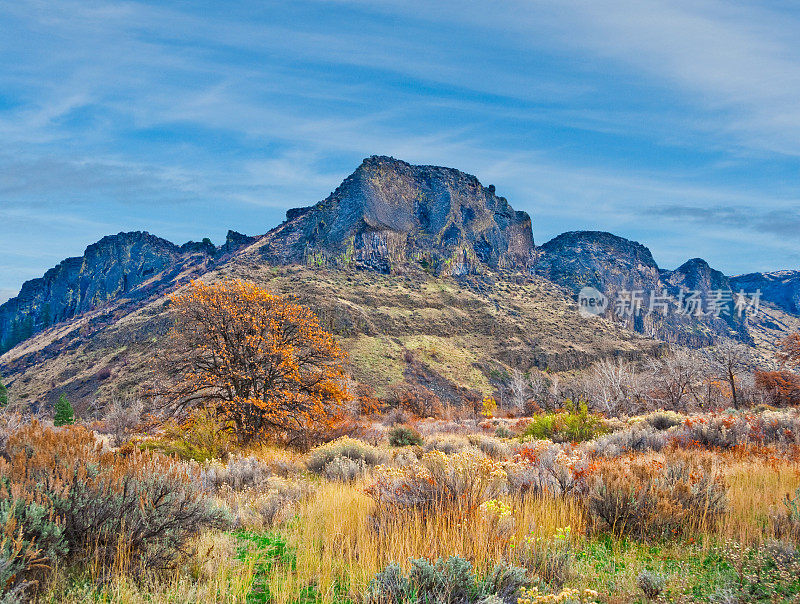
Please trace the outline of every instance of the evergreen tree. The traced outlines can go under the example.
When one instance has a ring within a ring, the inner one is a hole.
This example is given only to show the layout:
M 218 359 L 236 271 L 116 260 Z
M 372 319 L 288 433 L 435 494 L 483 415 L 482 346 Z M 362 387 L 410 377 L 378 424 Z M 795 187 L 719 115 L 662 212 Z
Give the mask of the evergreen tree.
M 72 406 L 63 392 L 55 406 L 54 426 L 58 427 L 71 424 L 74 424 L 74 411 Z
M 8 394 L 7 389 L 4 384 L 0 380 L 0 407 L 5 407 L 8 403 Z

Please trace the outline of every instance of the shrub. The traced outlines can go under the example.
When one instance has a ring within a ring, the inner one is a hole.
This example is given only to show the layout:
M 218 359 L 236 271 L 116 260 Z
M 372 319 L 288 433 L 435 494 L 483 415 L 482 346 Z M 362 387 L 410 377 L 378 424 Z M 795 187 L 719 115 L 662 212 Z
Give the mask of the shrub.
M 115 566 L 135 572 L 145 568 L 157 570 L 171 565 L 191 538 L 206 528 L 224 526 L 225 516 L 217 510 L 193 487 L 186 470 L 160 455 L 135 451 L 126 456 L 103 450 L 92 434 L 80 427 L 69 427 L 59 431 L 43 428 L 35 422 L 10 436 L 0 463 L 0 475 L 3 486 L 0 498 L 24 533 L 39 534 L 46 529 L 53 544 L 40 552 L 50 560 L 62 548 L 69 561 L 92 561 L 103 573 Z M 38 504 L 41 508 L 13 505 L 21 499 Z M 60 528 L 60 538 L 56 540 L 56 531 L 47 527 L 49 521 Z
M 240 491 L 246 489 L 261 489 L 266 485 L 272 474 L 270 466 L 256 456 L 230 456 L 226 464 L 215 461 L 205 463 L 200 469 L 197 477 L 204 490 L 211 491 L 216 491 L 225 486 L 233 490 Z
M 196 411 L 181 423 L 168 422 L 163 427 L 162 433 L 157 438 L 147 439 L 141 443 L 143 448 L 161 452 L 167 455 L 174 455 L 185 461 L 195 461 L 201 463 L 211 459 L 224 458 L 233 447 L 235 443 L 227 422 L 212 410 L 203 408 Z
M 767 411 L 758 414 L 733 412 L 721 414 L 687 418 L 682 426 L 671 434 L 677 442 L 694 444 L 712 448 L 726 449 L 749 444 L 765 444 L 796 445 L 800 444 L 800 414 L 793 410 Z
M 618 460 L 604 463 L 590 479 L 588 492 L 585 498 L 588 511 L 598 525 L 618 534 L 626 534 L 641 537 L 659 537 L 692 531 L 716 520 L 724 512 L 726 501 L 726 489 L 720 478 L 714 475 L 710 467 L 687 457 L 668 459 L 663 463 L 655 460 Z
M 468 438 L 470 444 L 476 447 L 482 452 L 493 459 L 500 460 L 507 458 L 510 453 L 510 449 L 506 444 L 495 438 L 483 435 L 473 435 Z
M 585 449 L 595 455 L 602 457 L 616 457 L 625 453 L 635 452 L 660 451 L 664 449 L 670 441 L 669 437 L 664 431 L 660 431 L 645 423 L 644 425 L 636 424 L 626 429 L 600 437 L 587 445 Z
M 381 604 L 401 604 L 411 601 L 410 588 L 410 584 L 399 564 L 395 563 L 390 563 L 371 580 L 366 593 L 366 600 L 368 603 Z
M 452 556 L 446 559 L 440 558 L 432 563 L 424 559 L 412 560 L 408 577 L 404 574 L 400 566 L 395 563 L 390 564 L 373 578 L 368 587 L 366 601 L 373 604 L 403 603 L 410 604 L 468 604 L 493 602 L 515 604 L 523 587 L 529 584 L 524 569 L 509 565 L 504 562 L 497 563 L 490 573 L 482 579 L 477 577 L 470 562 L 457 556 Z
M 489 419 L 493 417 L 497 409 L 497 403 L 493 397 L 487 396 L 481 401 L 481 408 L 480 415 Z
M 512 438 L 515 436 L 514 432 L 510 430 L 507 426 L 503 425 L 499 425 L 495 431 L 495 438 L 507 439 Z
M 382 463 L 384 455 L 380 449 L 362 441 L 345 436 L 315 448 L 310 451 L 305 465 L 313 472 L 321 474 L 332 461 L 338 458 L 346 458 L 350 460 L 363 463 L 363 465 L 371 467 Z
M 107 411 L 103 419 L 101 432 L 106 433 L 111 435 L 114 446 L 122 446 L 126 441 L 137 426 L 141 423 L 144 404 L 140 401 L 134 401 L 127 404 L 116 402 L 111 405 Z
M 573 566 L 575 555 L 570 541 L 571 531 L 570 527 L 557 528 L 557 533 L 549 538 L 537 538 L 531 535 L 521 541 L 516 548 L 517 555 L 522 565 L 540 579 L 550 586 L 559 588 L 576 576 Z
M 458 435 L 447 434 L 443 435 L 439 434 L 426 439 L 424 447 L 425 451 L 437 450 L 449 455 L 450 454 L 457 453 L 469 447 L 470 443 L 466 437 Z
M 552 413 L 547 413 L 533 417 L 522 433 L 522 438 L 530 438 L 540 440 L 551 439 L 558 430 L 558 423 L 559 416 Z
M 383 506 L 414 507 L 429 509 L 458 509 L 475 510 L 481 504 L 496 497 L 504 491 L 506 486 L 506 474 L 501 465 L 476 452 L 466 451 L 448 456 L 438 450 L 427 453 L 417 462 L 401 468 L 381 468 L 374 483 L 368 488 L 368 493 Z
M 538 586 L 534 586 L 529 589 L 521 588 L 521 597 L 518 599 L 517 604 L 547 604 L 555 602 L 567 604 L 597 604 L 598 592 L 588 589 L 566 588 L 557 593 L 541 593 Z
M 755 373 L 755 386 L 766 394 L 769 401 L 773 404 L 780 407 L 800 404 L 800 376 L 790 371 L 783 370 L 781 371 L 759 371 Z
M 522 433 L 522 439 L 550 439 L 556 442 L 580 442 L 590 440 L 608 432 L 608 430 L 601 415 L 589 413 L 586 403 L 581 402 L 576 409 L 569 400 L 565 412 L 542 414 L 534 417 Z
M 646 422 L 655 429 L 661 431 L 683 424 L 685 417 L 676 412 L 667 410 L 668 411 L 656 411 L 644 417 L 644 421 Z
M 53 422 L 56 427 L 59 427 L 73 424 L 75 420 L 74 417 L 74 411 L 65 394 L 62 393 L 59 398 L 55 406 L 55 413 Z
M 330 481 L 350 482 L 366 474 L 368 470 L 368 467 L 363 460 L 357 459 L 353 459 L 343 456 L 337 456 L 326 465 L 323 472 L 324 476 Z
M 744 602 L 775 601 L 788 602 L 797 600 L 799 586 L 797 579 L 800 575 L 800 554 L 794 544 L 770 540 L 763 544 L 747 547 L 735 542 L 726 542 L 722 549 L 725 560 L 735 572 L 735 600 L 728 599 L 728 601 Z
M 419 385 L 408 387 L 396 387 L 391 390 L 387 401 L 390 406 L 411 415 L 415 417 L 436 417 L 441 415 L 443 410 L 443 404 L 437 395 L 430 390 Z
M 8 405 L 8 392 L 6 387 L 0 379 L 0 407 L 4 407 Z
M 522 588 L 526 586 L 530 583 L 526 575 L 525 569 L 507 564 L 503 561 L 499 561 L 495 566 L 491 572 L 484 578 L 483 587 L 483 592 L 499 599 L 500 602 L 511 604 L 516 604 Z M 488 604 L 488 601 L 484 598 L 484 602 Z
M 471 563 L 457 556 L 451 556 L 447 559 L 441 558 L 432 563 L 424 559 L 411 560 L 412 567 L 409 573 L 409 582 L 418 599 L 424 602 L 447 604 L 454 602 L 476 602 L 482 595 L 479 584 L 473 572 Z
M 545 441 L 537 441 L 536 443 L 523 445 L 514 455 L 511 462 L 503 465 L 507 474 L 509 491 L 525 496 L 546 494 L 557 496 L 573 495 L 583 493 L 592 464 L 580 452 L 570 445 L 558 445 Z
M 637 584 L 644 594 L 649 599 L 656 599 L 664 589 L 666 584 L 666 576 L 646 570 L 642 570 L 637 577 Z
M 0 482 L 0 594 L 6 594 L 2 601 L 14 602 L 21 599 L 35 577 L 49 568 L 49 562 L 66 553 L 66 549 L 62 533 L 62 528 L 54 517 L 53 510 L 39 501 L 16 498 L 9 490 L 11 486 L 8 479 L 4 477 Z
M 245 489 L 241 491 L 234 491 L 223 488 L 219 494 L 224 500 L 232 515 L 232 526 L 236 528 L 243 528 L 257 530 L 269 529 L 282 521 L 291 517 L 296 503 L 312 490 L 310 485 L 306 481 L 290 480 L 275 476 L 270 476 L 256 489 Z
M 390 431 L 388 436 L 389 444 L 396 447 L 409 446 L 418 446 L 422 444 L 422 437 L 417 431 L 410 427 L 406 426 L 397 426 Z
M 386 407 L 386 403 L 377 397 L 374 388 L 368 385 L 362 384 L 356 384 L 352 389 L 353 402 L 355 403 L 355 413 L 360 416 L 372 416 L 381 412 Z

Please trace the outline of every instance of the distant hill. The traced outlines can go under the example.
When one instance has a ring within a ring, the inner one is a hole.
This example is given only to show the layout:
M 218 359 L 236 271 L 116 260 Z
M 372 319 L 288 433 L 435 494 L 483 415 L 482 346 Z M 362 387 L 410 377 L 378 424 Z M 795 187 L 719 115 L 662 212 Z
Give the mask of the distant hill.
M 735 289 L 743 289 L 749 291 L 761 290 L 764 300 L 771 303 L 789 313 L 800 314 L 800 271 L 786 270 L 766 273 L 754 273 L 730 277 L 731 286 Z
M 88 247 L 83 257 L 67 259 L 40 278 L 26 283 L 18 296 L 0 306 L 0 371 L 17 401 L 49 407 L 60 392 L 66 392 L 81 413 L 94 413 L 116 397 L 138 396 L 150 372 L 150 361 L 170 326 L 166 297 L 194 277 L 210 281 L 228 277 L 245 278 L 280 293 L 292 294 L 315 310 L 350 352 L 353 376 L 383 393 L 397 385 L 423 384 L 452 402 L 467 394 L 490 393 L 496 377 L 513 368 L 563 370 L 584 367 L 603 357 L 639 358 L 661 352 L 665 341 L 701 347 L 728 336 L 768 349 L 784 332 L 797 328 L 797 275 L 727 277 L 696 258 L 672 272 L 659 269 L 646 246 L 608 233 L 584 231 L 566 233 L 536 248 L 529 215 L 514 210 L 493 186 L 484 187 L 475 177 L 447 167 L 416 166 L 388 157 L 369 157 L 324 201 L 288 212 L 285 222 L 258 238 L 230 232 L 225 244 L 216 248 L 209 240 L 179 246 L 144 232 L 114 234 Z M 625 289 L 678 293 L 682 287 L 706 292 L 765 284 L 770 313 L 746 321 L 733 318 L 652 317 L 620 322 L 610 311 L 602 318 L 580 316 L 575 294 L 587 284 L 611 296 Z

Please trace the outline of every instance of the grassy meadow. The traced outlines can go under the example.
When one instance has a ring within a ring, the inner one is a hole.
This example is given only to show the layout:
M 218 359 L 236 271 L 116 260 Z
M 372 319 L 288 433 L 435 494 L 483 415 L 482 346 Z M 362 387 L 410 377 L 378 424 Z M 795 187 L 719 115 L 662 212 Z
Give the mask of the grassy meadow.
M 209 416 L 183 429 L 136 436 L 116 448 L 106 443 L 103 464 L 117 465 L 132 455 L 148 455 L 145 465 L 176 474 L 165 495 L 187 488 L 207 507 L 203 514 L 220 514 L 210 523 L 201 513 L 187 514 L 180 540 L 151 526 L 153 537 L 176 549 L 161 568 L 138 563 L 152 543 L 130 549 L 124 520 L 119 535 L 99 544 L 90 539 L 69 548 L 82 554 L 44 560 L 27 573 L 25 597 L 39 602 L 591 602 L 710 601 L 710 602 L 796 601 L 800 592 L 798 488 L 800 486 L 800 413 L 770 410 L 686 416 L 665 412 L 613 421 L 580 412 L 549 413 L 527 418 L 407 419 L 403 424 L 393 424 L 397 417 L 376 415 L 345 436 L 304 452 L 265 443 L 242 448 L 209 424 Z M 27 429 L 26 441 L 57 449 L 58 441 L 103 448 L 109 436 L 80 427 Z M 584 430 L 581 442 L 564 441 L 558 430 Z M 3 551 L 13 554 L 15 527 L 7 527 Z M 8 472 L 9 499 L 14 483 L 23 481 L 18 472 Z M 548 439 L 529 436 L 555 426 Z M 13 426 L 5 448 L 13 459 Z M 49 436 L 31 438 L 30 429 Z M 152 505 L 145 492 L 140 505 Z M 69 471 L 80 473 L 80 460 Z

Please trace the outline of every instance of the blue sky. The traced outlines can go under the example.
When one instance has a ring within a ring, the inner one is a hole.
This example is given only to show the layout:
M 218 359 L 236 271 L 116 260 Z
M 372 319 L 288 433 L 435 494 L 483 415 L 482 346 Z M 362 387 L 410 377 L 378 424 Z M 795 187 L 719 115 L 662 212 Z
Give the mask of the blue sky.
M 178 242 L 206 237 L 221 243 L 228 228 L 259 235 L 279 223 L 286 209 L 322 200 L 366 155 L 387 154 L 412 162 L 453 166 L 473 174 L 532 216 L 537 243 L 574 228 L 608 230 L 647 244 L 661 266 L 672 268 L 697 255 L 729 274 L 800 266 L 800 10 L 795 3 L 567 0 L 470 2 L 427 1 L 157 2 L 0 1 L 0 300 L 15 294 L 21 284 L 108 233 L 142 229 Z

